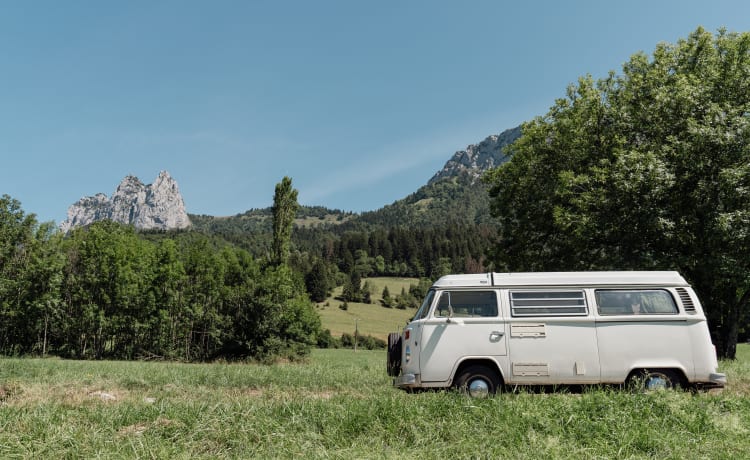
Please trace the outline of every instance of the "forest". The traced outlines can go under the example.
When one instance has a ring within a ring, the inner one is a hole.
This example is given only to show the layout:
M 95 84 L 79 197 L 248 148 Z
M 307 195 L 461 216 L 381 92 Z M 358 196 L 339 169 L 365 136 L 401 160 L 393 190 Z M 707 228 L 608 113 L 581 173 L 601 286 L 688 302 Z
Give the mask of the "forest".
M 257 260 L 246 251 L 217 238 L 195 232 L 185 232 L 159 235 L 138 233 L 131 227 L 108 221 L 98 222 L 63 235 L 49 224 L 38 224 L 33 214 L 25 214 L 18 201 L 6 195 L 0 199 L 0 352 L 6 355 L 49 355 L 87 359 L 162 359 L 201 361 L 223 358 L 250 358 L 261 361 L 283 358 L 296 359 L 306 355 L 316 343 L 320 330 L 320 320 L 305 290 L 303 278 L 278 259 Z M 278 253 L 285 254 L 283 246 Z

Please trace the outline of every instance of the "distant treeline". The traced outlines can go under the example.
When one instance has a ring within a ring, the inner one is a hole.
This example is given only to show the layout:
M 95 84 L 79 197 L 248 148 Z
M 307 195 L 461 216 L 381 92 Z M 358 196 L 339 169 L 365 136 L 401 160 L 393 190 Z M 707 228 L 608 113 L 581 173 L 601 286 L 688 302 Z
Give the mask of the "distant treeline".
M 292 245 L 291 263 L 300 273 L 309 274 L 318 260 L 326 264 L 334 283 L 340 285 L 354 270 L 361 276 L 399 276 L 436 278 L 447 273 L 475 273 L 489 269 L 485 254 L 493 243 L 496 234 L 494 221 L 489 212 L 489 202 L 486 186 L 466 175 L 433 182 L 421 188 L 415 193 L 377 211 L 357 214 L 317 207 L 300 207 L 291 237 Z M 217 236 L 249 252 L 257 258 L 266 257 L 270 251 L 272 217 L 270 208 L 253 210 L 240 215 L 223 218 L 191 215 L 195 230 Z

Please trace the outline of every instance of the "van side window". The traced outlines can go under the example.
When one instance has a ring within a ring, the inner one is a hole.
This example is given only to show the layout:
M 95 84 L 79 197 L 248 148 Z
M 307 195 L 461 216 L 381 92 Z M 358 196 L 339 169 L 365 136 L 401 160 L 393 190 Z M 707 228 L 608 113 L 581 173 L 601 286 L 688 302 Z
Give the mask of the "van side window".
M 672 296 L 668 291 L 656 289 L 657 290 L 596 290 L 595 295 L 598 308 L 599 314 L 604 315 L 637 315 L 660 314 L 675 314 L 679 311 Z
M 494 317 L 498 315 L 497 298 L 495 291 L 442 291 L 434 316 L 439 317 L 447 317 L 451 315 L 451 308 L 453 317 L 462 317 L 466 318 L 475 317 Z
M 516 317 L 533 316 L 580 316 L 587 315 L 588 313 L 584 292 L 580 291 L 514 291 L 510 292 L 511 309 L 512 316 Z

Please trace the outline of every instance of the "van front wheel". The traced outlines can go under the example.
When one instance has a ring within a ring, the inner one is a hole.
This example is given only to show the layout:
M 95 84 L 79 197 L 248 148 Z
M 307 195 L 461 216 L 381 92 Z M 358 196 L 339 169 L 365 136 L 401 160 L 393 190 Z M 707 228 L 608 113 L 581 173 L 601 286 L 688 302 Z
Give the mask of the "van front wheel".
M 475 365 L 466 368 L 460 373 L 455 381 L 455 386 L 459 391 L 463 392 L 472 397 L 479 398 L 485 398 L 496 393 L 500 385 L 500 379 L 496 371 L 486 366 Z

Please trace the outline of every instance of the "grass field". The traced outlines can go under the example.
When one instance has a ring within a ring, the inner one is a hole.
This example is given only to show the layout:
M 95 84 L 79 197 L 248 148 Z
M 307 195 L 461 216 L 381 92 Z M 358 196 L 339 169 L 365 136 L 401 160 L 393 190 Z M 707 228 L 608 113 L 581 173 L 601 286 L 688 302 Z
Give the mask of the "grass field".
M 368 278 L 362 281 L 368 281 L 372 289 L 372 304 L 349 302 L 347 311 L 338 308 L 344 302 L 335 298 L 341 295 L 342 287 L 336 288 L 330 298 L 325 302 L 318 304 L 318 309 L 324 329 L 329 329 L 334 337 L 339 338 L 342 333 L 354 334 L 355 326 L 359 329 L 359 334 L 365 336 L 369 335 L 385 340 L 389 332 L 400 331 L 406 323 L 415 313 L 414 309 L 401 310 L 394 308 L 385 308 L 381 304 L 383 288 L 387 285 L 392 297 L 400 294 L 403 287 L 408 292 L 410 284 L 417 284 L 419 280 L 414 278 Z
M 393 388 L 385 373 L 384 351 L 316 350 L 308 363 L 266 366 L 242 364 L 188 364 L 145 362 L 87 362 L 52 359 L 0 359 L 0 458 L 303 458 L 307 459 L 396 458 L 656 458 L 745 459 L 750 451 L 750 345 L 740 345 L 738 361 L 720 363 L 731 383 L 718 394 L 666 391 L 644 394 L 597 388 L 580 393 L 506 393 L 487 400 L 474 400 L 450 391 L 409 394 Z

